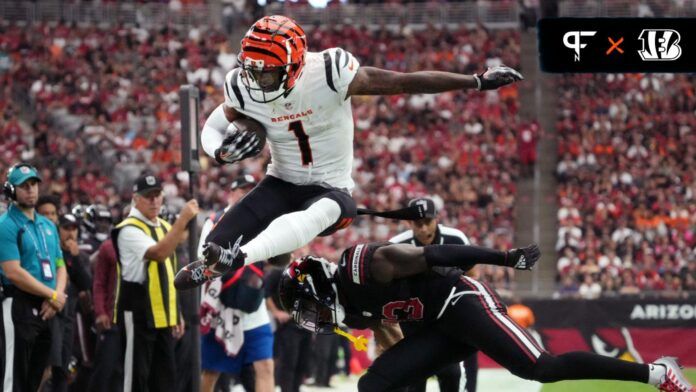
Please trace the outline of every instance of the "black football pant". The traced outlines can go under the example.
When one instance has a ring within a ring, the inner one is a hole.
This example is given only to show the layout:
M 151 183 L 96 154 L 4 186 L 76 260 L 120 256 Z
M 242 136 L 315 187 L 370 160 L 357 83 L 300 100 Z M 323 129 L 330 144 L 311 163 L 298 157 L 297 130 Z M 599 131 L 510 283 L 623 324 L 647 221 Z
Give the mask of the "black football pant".
M 476 392 L 478 368 L 478 362 L 477 351 L 470 356 L 465 358 L 463 362 L 450 364 L 435 373 L 437 380 L 440 392 L 457 392 L 461 391 L 461 383 L 464 382 L 464 391 L 469 392 Z M 425 392 L 426 388 L 427 380 L 420 380 L 408 386 L 404 392 Z
M 51 388 L 51 392 L 64 392 L 68 390 L 68 378 L 70 370 L 69 366 L 73 352 L 75 327 L 75 316 L 78 302 L 76 296 L 69 296 L 62 311 L 56 315 L 53 325 L 52 337 L 51 358 L 52 371 Z
M 461 363 L 452 363 L 439 370 L 434 374 L 436 375 L 440 392 L 457 392 L 461 391 L 460 384 L 463 378 L 466 378 L 465 385 L 466 392 L 475 392 L 477 379 L 478 367 L 478 362 L 477 353 L 475 352 L 464 360 L 464 368 L 462 369 Z M 417 332 L 421 328 L 428 328 L 428 324 L 420 323 L 400 323 L 400 325 L 405 338 Z M 427 379 L 422 379 L 408 386 L 404 392 L 425 392 Z M 465 377 L 461 377 L 463 370 Z
M 291 321 L 279 326 L 275 333 L 274 344 L 275 374 L 276 383 L 280 388 L 282 392 L 299 392 L 304 378 L 308 372 L 308 359 L 311 355 L 312 345 L 312 334 L 308 331 L 299 328 Z
M 89 382 L 88 391 L 92 392 L 105 391 L 123 391 L 123 344 L 122 333 L 120 324 L 113 324 L 110 329 L 104 331 L 98 335 L 95 351 L 94 362 L 94 367 Z
M 340 347 L 340 336 L 333 334 L 317 334 L 313 345 L 312 345 L 314 353 L 314 372 L 315 384 L 318 386 L 328 387 L 330 384 L 330 379 L 337 371 L 337 367 L 336 365 L 339 345 Z
M 4 358 L 3 366 L 0 370 L 0 382 L 3 386 L 3 390 L 10 390 L 14 392 L 33 392 L 38 390 L 44 371 L 50 360 L 53 319 L 46 321 L 42 320 L 40 314 L 41 305 L 44 299 L 13 289 L 12 297 L 6 298 L 2 301 L 2 338 L 4 350 L 2 354 Z
M 441 318 L 428 328 L 422 328 L 414 334 L 404 339 L 378 357 L 359 382 L 358 389 L 365 392 L 391 391 L 433 375 L 448 364 L 462 361 L 478 349 L 519 377 L 542 382 L 552 382 L 570 379 L 606 379 L 648 382 L 648 365 L 629 362 L 585 352 L 572 352 L 554 356 L 544 351 L 530 335 L 507 315 L 506 309 L 495 292 L 483 283 L 463 276 L 456 286 L 456 292 L 448 300 L 447 308 Z
M 124 390 L 129 390 L 135 392 L 172 392 L 175 388 L 176 377 L 175 354 L 175 339 L 172 335 L 171 328 L 150 328 L 145 321 L 145 316 L 138 317 L 133 311 L 124 311 L 121 325 L 125 342 L 124 365 Z
M 329 186 L 313 185 L 296 185 L 271 176 L 266 176 L 257 186 L 226 212 L 208 236 L 206 240 L 227 248 L 241 235 L 244 236 L 241 242 L 242 245 L 254 238 L 260 233 L 275 219 L 282 215 L 306 209 L 314 203 L 323 198 L 329 198 L 337 202 L 341 209 L 341 216 L 334 225 L 319 235 L 329 235 L 348 226 L 356 216 L 357 210 L 356 204 L 347 192 Z

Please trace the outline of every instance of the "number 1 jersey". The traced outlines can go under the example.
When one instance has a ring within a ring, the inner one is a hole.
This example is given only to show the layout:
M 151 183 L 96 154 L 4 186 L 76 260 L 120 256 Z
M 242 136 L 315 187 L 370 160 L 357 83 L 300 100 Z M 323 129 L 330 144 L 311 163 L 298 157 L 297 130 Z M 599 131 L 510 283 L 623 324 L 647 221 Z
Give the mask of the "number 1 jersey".
M 227 73 L 224 87 L 225 105 L 262 123 L 266 129 L 272 161 L 267 170 L 268 174 L 297 185 L 326 183 L 334 187 L 352 191 L 354 185 L 351 175 L 353 160 L 353 149 L 354 127 L 350 97 L 346 99 L 348 87 L 358 71 L 359 63 L 349 52 L 339 48 L 334 48 L 319 52 L 307 52 L 305 66 L 294 88 L 284 96 L 267 103 L 253 101 L 243 84 L 240 67 Z

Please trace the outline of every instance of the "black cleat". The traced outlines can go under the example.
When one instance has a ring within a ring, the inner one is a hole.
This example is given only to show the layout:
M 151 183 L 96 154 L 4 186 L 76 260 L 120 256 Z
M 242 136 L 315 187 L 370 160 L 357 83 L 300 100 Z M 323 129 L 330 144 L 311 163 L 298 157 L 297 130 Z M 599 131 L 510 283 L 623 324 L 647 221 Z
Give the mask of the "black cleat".
M 242 252 L 240 247 L 243 236 L 239 236 L 234 245 L 229 249 L 224 248 L 217 244 L 210 242 L 206 243 L 203 248 L 204 262 L 207 267 L 214 270 L 217 273 L 223 274 L 231 270 L 236 270 L 244 266 L 245 264 L 246 255 Z
M 175 276 L 174 283 L 175 288 L 179 290 L 186 290 L 198 287 L 211 280 L 222 275 L 222 274 L 215 271 L 207 267 L 203 260 L 197 260 L 183 267 Z

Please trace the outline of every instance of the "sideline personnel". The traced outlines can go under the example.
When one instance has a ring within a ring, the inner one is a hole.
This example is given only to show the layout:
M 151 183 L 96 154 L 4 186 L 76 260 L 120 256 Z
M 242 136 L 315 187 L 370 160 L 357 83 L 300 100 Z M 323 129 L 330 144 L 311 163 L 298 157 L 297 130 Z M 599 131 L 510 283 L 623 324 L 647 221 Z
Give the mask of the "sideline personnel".
M 48 362 L 51 346 L 51 326 L 54 316 L 63 309 L 67 298 L 64 292 L 67 277 L 57 229 L 54 223 L 35 211 L 38 198 L 38 184 L 41 180 L 36 168 L 20 162 L 9 169 L 3 191 L 11 203 L 6 213 L 0 215 L 0 265 L 2 270 L 1 279 L 5 298 L 2 302 L 3 339 L 5 350 L 2 370 L 3 390 L 8 391 L 36 391 Z
M 424 208 L 425 214 L 423 219 L 416 220 L 411 223 L 412 230 L 408 230 L 393 237 L 389 241 L 393 243 L 408 243 L 419 247 L 433 245 L 451 244 L 456 245 L 471 245 L 466 235 L 456 228 L 445 226 L 439 223 L 438 212 L 434 200 L 424 197 L 411 200 L 409 206 L 421 204 Z M 478 366 L 477 353 L 473 353 L 462 362 L 452 363 L 442 369 L 436 373 L 440 390 L 444 392 L 452 392 L 461 391 L 464 383 L 466 392 L 476 392 Z M 404 336 L 413 335 L 418 329 L 423 327 L 422 323 L 400 323 Z M 426 380 L 421 380 L 408 387 L 407 392 L 424 392 L 426 388 Z M 433 267 L 434 270 L 446 275 L 453 268 Z M 471 276 L 470 270 L 467 275 Z
M 175 249 L 186 237 L 186 224 L 200 212 L 196 200 L 189 200 L 181 211 L 179 218 L 172 225 L 157 216 L 163 204 L 162 183 L 155 175 L 143 175 L 136 180 L 133 189 L 133 206 L 127 218 L 117 225 L 112 232 L 118 263 L 118 277 L 115 316 L 125 330 L 126 348 L 124 359 L 124 391 L 172 391 L 175 386 L 175 339 L 183 334 L 184 327 L 180 316 L 176 290 L 173 285 L 174 276 L 177 266 Z

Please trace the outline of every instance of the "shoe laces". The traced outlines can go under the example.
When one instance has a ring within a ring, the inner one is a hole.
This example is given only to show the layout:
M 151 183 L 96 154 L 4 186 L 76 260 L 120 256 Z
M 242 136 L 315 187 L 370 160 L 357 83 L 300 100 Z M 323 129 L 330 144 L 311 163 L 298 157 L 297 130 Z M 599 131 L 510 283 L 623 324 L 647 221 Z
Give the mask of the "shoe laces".
M 191 270 L 191 279 L 195 282 L 199 282 L 207 280 L 212 276 L 212 271 L 211 271 L 203 265 L 201 265 Z
M 234 261 L 234 254 L 229 250 L 225 248 L 222 248 L 221 251 L 218 262 L 226 266 L 231 267 Z
M 243 255 L 240 248 L 243 236 L 239 236 L 234 245 L 231 246 L 230 249 L 225 248 L 221 248 L 221 252 L 219 258 L 219 262 L 224 265 L 228 267 L 232 267 L 235 260 L 239 255 Z

